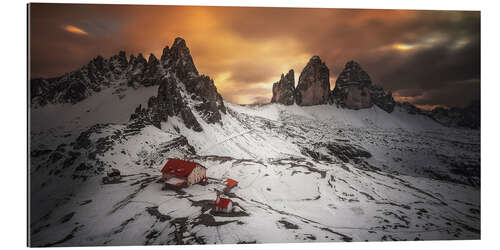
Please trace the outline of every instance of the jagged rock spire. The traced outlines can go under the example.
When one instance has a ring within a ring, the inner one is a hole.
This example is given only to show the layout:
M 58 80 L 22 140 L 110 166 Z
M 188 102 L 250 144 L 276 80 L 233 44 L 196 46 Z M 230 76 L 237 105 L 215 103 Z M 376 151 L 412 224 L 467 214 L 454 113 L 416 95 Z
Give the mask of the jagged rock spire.
M 136 60 L 137 63 L 146 64 L 147 64 L 147 62 L 143 55 L 141 54 L 143 53 L 139 53 Z
M 149 56 L 148 61 L 148 65 L 154 65 L 152 64 L 156 65 L 159 62 L 155 55 L 152 52 Z
M 370 77 L 361 67 L 356 61 L 352 60 L 348 62 L 347 62 L 344 69 L 343 70 L 339 75 L 336 81 L 336 86 L 342 87 L 347 84 L 358 84 L 366 86 L 367 86 L 373 83 L 372 82 Z
M 179 37 L 177 37 L 168 52 L 168 58 L 166 62 L 167 63 L 166 68 L 173 68 L 177 75 L 181 80 L 186 80 L 193 76 L 197 76 L 198 72 L 193 61 L 190 51 L 186 44 L 185 40 Z
M 295 88 L 294 73 L 293 69 L 290 69 L 288 73 L 286 75 L 282 74 L 280 79 L 279 81 L 274 83 L 272 91 L 273 91 L 273 95 L 271 101 L 271 103 L 280 103 L 286 105 L 293 105 L 295 101 Z
M 165 47 L 164 47 L 161 57 L 161 59 L 160 59 L 163 65 L 164 64 L 167 62 L 169 56 L 169 52 L 170 50 L 168 45 Z
M 159 80 L 159 85 L 158 94 L 154 97 L 150 98 L 148 105 L 145 109 L 139 108 L 135 112 L 130 119 L 143 119 L 148 120 L 157 127 L 161 127 L 161 122 L 166 122 L 172 116 L 176 116 L 182 119 L 186 127 L 198 131 L 204 130 L 197 119 L 202 119 L 207 123 L 211 124 L 216 123 L 222 123 L 222 118 L 221 113 L 227 113 L 222 97 L 218 92 L 213 80 L 207 76 L 199 75 L 184 39 L 180 38 L 176 38 L 172 46 L 164 48 L 160 63 L 161 69 L 153 73 L 151 65 L 155 64 L 155 57 L 150 56 L 150 64 L 145 75 L 148 78 Z M 167 73 L 158 78 L 154 75 L 163 72 Z
M 367 72 L 363 70 L 359 63 L 352 60 L 345 64 L 345 67 L 339 75 L 337 79 L 336 84 L 331 96 L 331 102 L 339 105 L 345 108 L 356 109 L 371 108 L 374 104 L 389 113 L 393 111 L 395 104 L 391 91 L 385 92 L 383 88 L 373 84 L 370 77 Z
M 330 91 L 329 74 L 329 70 L 325 63 L 321 60 L 319 56 L 313 56 L 305 67 L 302 71 L 295 91 L 296 102 L 298 105 L 305 106 L 323 104 L 327 103 Z

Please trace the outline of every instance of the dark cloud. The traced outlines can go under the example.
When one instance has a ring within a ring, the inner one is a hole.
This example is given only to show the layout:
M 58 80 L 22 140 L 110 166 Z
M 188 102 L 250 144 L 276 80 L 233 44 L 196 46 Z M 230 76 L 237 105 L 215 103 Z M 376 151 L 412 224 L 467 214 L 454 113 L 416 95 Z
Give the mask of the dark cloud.
M 396 98 L 410 101 L 418 105 L 464 106 L 470 100 L 479 98 L 480 80 L 480 12 L 440 11 L 324 9 L 207 7 L 106 5 L 33 4 L 31 10 L 31 76 L 54 76 L 78 68 L 97 55 L 110 56 L 123 49 L 130 53 L 160 54 L 163 47 L 170 44 L 177 35 L 185 38 L 200 72 L 211 76 L 225 99 L 233 102 L 248 103 L 269 99 L 271 92 L 271 84 L 279 79 L 280 74 L 294 68 L 297 77 L 311 55 L 319 55 L 328 65 L 333 80 L 341 72 L 346 62 L 353 59 L 359 62 L 370 75 L 374 82 L 395 93 Z M 86 36 L 75 34 L 61 29 L 65 25 L 71 25 L 88 32 Z

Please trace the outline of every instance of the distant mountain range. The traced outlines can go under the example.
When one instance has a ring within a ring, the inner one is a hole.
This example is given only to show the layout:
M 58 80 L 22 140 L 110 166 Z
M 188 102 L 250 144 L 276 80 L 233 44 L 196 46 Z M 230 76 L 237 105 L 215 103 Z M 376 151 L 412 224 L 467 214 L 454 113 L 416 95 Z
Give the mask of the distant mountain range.
M 402 103 L 394 101 L 391 91 L 386 91 L 380 86 L 373 84 L 369 75 L 361 67 L 357 62 L 353 61 L 347 62 L 344 69 L 337 78 L 334 89 L 330 92 L 329 73 L 329 69 L 321 59 L 317 56 L 313 56 L 305 67 L 301 72 L 297 86 L 295 88 L 294 73 L 292 68 L 286 75 L 282 74 L 280 80 L 273 84 L 273 96 L 271 100 L 272 103 L 280 103 L 286 105 L 291 105 L 296 104 L 301 106 L 305 106 L 325 104 L 332 104 L 344 108 L 357 110 L 370 108 L 374 105 L 389 113 L 393 112 L 395 106 L 399 106 L 406 110 L 409 114 L 418 114 L 425 115 L 433 119 L 437 122 L 448 127 L 461 127 L 475 129 L 480 129 L 480 101 L 478 100 L 473 102 L 464 108 L 454 108 L 448 109 L 439 107 L 430 111 L 422 110 L 407 102 Z
M 125 52 L 121 51 L 116 55 L 106 59 L 101 56 L 97 56 L 86 65 L 79 69 L 54 78 L 36 78 L 30 80 L 30 90 L 32 107 L 44 106 L 50 103 L 76 103 L 104 89 L 117 86 L 135 88 L 157 85 L 162 85 L 162 95 L 153 100 L 148 107 L 141 107 L 149 110 L 148 116 L 155 124 L 168 118 L 159 114 L 166 110 L 169 115 L 180 114 L 190 127 L 196 130 L 200 129 L 190 112 L 185 106 L 180 94 L 172 84 L 172 77 L 176 77 L 183 82 L 188 82 L 188 91 L 198 98 L 197 110 L 203 110 L 205 119 L 210 122 L 218 122 L 220 118 L 217 111 L 225 112 L 223 101 L 214 84 L 212 79 L 206 76 L 199 75 L 185 41 L 181 38 L 176 38 L 171 48 L 165 47 L 159 60 L 151 53 L 147 61 L 141 53 L 137 57 L 131 54 L 128 60 Z M 273 94 L 271 102 L 292 105 L 306 106 L 326 104 L 337 105 L 343 108 L 354 109 L 360 109 L 371 108 L 374 104 L 390 114 L 396 105 L 400 106 L 412 114 L 420 114 L 428 116 L 444 126 L 480 129 L 480 100 L 475 101 L 464 108 L 436 108 L 430 111 L 422 110 L 409 103 L 399 103 L 394 100 L 390 91 L 386 91 L 381 87 L 372 83 L 370 76 L 361 67 L 356 61 L 348 61 L 336 81 L 335 87 L 331 92 L 329 80 L 330 73 L 328 68 L 319 56 L 313 56 L 302 71 L 296 87 L 293 68 L 277 82 L 273 84 Z M 169 99 L 170 107 L 160 107 L 159 103 Z M 140 113 L 144 116 L 144 109 Z

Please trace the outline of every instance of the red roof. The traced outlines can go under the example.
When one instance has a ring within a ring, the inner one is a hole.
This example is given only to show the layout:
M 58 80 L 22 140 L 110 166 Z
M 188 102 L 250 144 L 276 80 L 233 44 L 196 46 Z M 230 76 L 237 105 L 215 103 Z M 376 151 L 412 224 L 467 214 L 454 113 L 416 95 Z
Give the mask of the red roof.
M 178 159 L 169 159 L 161 171 L 163 173 L 167 174 L 171 174 L 177 177 L 187 177 L 197 165 L 197 163 L 193 162 L 186 161 Z
M 238 182 L 232 179 L 227 179 L 225 182 L 227 187 L 231 188 L 237 185 L 238 183 Z
M 230 199 L 224 198 L 219 198 L 219 202 L 215 202 L 215 204 L 214 205 L 218 207 L 227 208 L 228 206 L 231 201 Z

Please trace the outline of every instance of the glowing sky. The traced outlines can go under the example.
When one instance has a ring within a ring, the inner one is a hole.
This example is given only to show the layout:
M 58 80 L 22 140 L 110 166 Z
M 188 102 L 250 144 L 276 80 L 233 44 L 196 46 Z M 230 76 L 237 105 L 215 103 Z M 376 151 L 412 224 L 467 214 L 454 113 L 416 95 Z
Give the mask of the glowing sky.
M 311 56 L 318 54 L 330 69 L 332 89 L 336 78 L 348 60 L 355 59 L 368 72 L 374 82 L 393 92 L 395 99 L 408 101 L 425 108 L 440 106 L 463 106 L 480 95 L 480 12 L 433 11 L 324 9 L 220 7 L 148 6 L 120 5 L 32 4 L 30 11 L 31 77 L 48 77 L 57 76 L 80 67 L 97 55 L 107 57 L 117 54 L 119 50 L 127 50 L 127 55 L 141 53 L 148 55 L 152 53 L 159 57 L 164 46 L 171 45 L 175 37 L 183 37 L 187 43 L 199 72 L 211 76 L 225 100 L 236 103 L 269 102 L 273 82 L 277 81 L 282 73 L 294 68 L 296 75 L 296 80 Z

